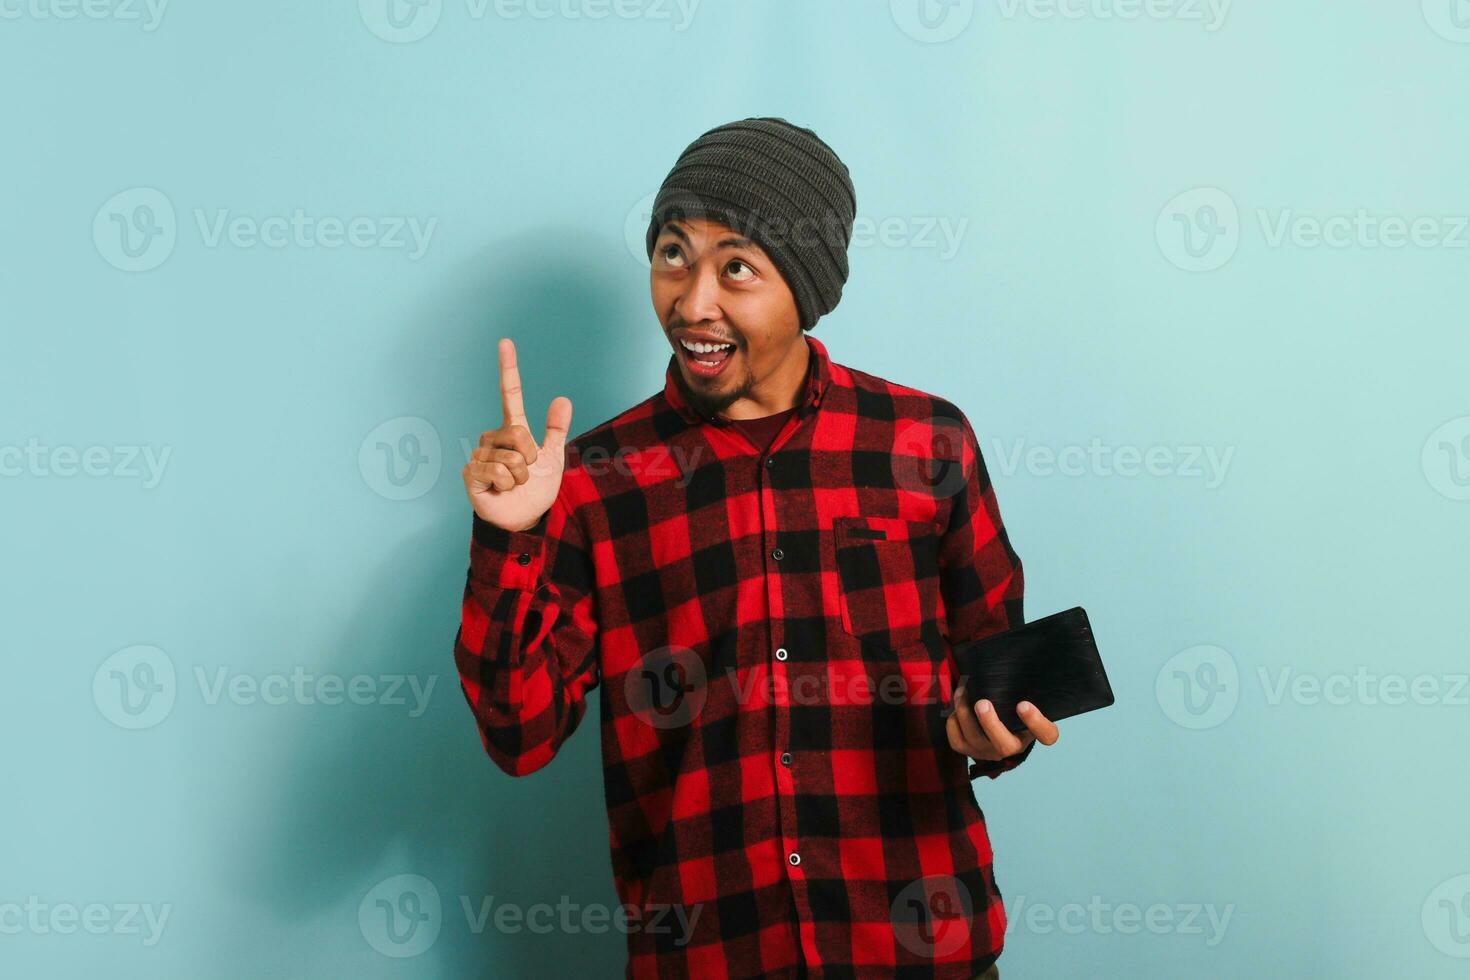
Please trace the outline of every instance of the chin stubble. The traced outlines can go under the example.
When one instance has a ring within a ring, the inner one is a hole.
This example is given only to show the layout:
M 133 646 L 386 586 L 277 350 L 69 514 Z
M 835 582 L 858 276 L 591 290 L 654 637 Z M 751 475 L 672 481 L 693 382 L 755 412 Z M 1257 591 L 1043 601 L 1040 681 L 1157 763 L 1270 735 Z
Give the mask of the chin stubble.
M 753 386 L 753 376 L 748 369 L 738 385 L 729 391 L 710 397 L 698 389 L 692 388 L 682 370 L 676 371 L 677 379 L 686 398 L 700 414 L 711 417 L 721 412 L 736 400 L 747 395 Z

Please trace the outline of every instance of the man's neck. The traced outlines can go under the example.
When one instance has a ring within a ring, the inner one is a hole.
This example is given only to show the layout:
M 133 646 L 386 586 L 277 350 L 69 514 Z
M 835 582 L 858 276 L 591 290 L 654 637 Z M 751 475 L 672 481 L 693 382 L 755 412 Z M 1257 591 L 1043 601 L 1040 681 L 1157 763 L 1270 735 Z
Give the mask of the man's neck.
M 794 356 L 788 356 L 776 372 L 755 387 L 745 396 L 735 401 L 719 414 L 728 419 L 739 420 L 762 418 L 791 409 L 798 404 L 805 391 L 812 353 L 803 333 L 798 339 Z

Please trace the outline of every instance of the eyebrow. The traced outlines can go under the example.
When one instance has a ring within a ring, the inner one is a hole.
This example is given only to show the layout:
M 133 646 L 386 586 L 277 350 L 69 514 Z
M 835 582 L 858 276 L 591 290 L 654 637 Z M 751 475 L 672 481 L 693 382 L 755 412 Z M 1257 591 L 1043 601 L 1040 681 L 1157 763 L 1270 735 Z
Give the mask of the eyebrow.
M 742 237 L 724 238 L 716 244 L 716 248 L 725 248 L 729 247 L 750 249 L 755 247 L 755 242 L 748 238 Z M 664 227 L 665 231 L 673 234 L 687 244 L 692 244 L 683 229 L 672 223 L 667 223 Z

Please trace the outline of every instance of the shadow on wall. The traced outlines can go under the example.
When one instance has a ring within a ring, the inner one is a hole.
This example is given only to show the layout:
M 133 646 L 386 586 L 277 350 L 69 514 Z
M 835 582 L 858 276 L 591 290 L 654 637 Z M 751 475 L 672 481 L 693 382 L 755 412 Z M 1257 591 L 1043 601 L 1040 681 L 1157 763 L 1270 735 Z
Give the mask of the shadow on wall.
M 543 437 L 546 406 L 556 394 L 574 399 L 573 436 L 657 390 L 630 391 L 627 379 L 655 378 L 660 386 L 667 353 L 651 368 L 648 353 L 659 342 L 636 266 L 584 240 L 550 253 L 540 239 L 499 244 L 459 280 L 476 284 L 406 330 L 401 375 L 412 389 L 404 404 L 447 404 L 446 418 L 466 420 L 460 429 L 444 432 L 444 467 L 431 499 L 443 512 L 423 530 L 424 507 L 387 502 L 384 512 L 422 529 L 397 534 L 337 647 L 318 669 L 344 676 L 402 674 L 437 680 L 421 717 L 376 705 L 309 712 L 273 769 L 280 781 L 256 793 L 228 848 L 231 874 L 244 894 L 333 950 L 332 962 L 376 975 L 467 977 L 623 976 L 626 937 L 615 928 L 563 930 L 559 911 L 552 931 L 496 927 L 495 911 L 504 905 L 615 909 L 602 782 L 597 691 L 579 729 L 548 766 L 524 779 L 507 777 L 484 753 L 454 668 L 453 644 L 468 561 L 470 511 L 459 484 L 463 453 L 457 439 L 500 424 L 496 339 L 515 338 L 533 436 Z M 420 954 L 396 962 L 373 949 L 357 919 L 358 904 L 380 882 L 399 874 L 419 875 L 433 883 L 442 907 L 438 937 Z

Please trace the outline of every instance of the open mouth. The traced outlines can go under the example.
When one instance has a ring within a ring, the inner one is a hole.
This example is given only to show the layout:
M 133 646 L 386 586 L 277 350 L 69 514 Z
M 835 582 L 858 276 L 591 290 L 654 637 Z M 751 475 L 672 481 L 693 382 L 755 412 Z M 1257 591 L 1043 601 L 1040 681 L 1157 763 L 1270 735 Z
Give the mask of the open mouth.
M 720 344 L 681 339 L 676 341 L 676 345 L 691 373 L 699 377 L 710 378 L 718 376 L 733 358 L 737 346 L 732 343 Z

